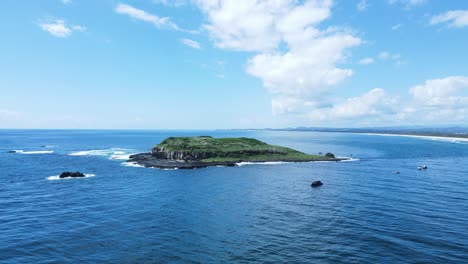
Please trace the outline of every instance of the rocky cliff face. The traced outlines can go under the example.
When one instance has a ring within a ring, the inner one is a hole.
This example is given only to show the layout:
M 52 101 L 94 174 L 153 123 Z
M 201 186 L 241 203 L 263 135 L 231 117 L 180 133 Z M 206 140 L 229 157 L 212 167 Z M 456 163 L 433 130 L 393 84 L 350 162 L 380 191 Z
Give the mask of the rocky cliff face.
M 201 152 L 193 151 L 189 152 L 181 151 L 174 151 L 168 150 L 163 147 L 154 147 L 152 150 L 152 156 L 159 159 L 175 160 L 196 161 L 212 158 L 227 157 L 241 157 L 247 155 L 261 155 L 268 154 L 285 155 L 288 153 L 278 149 L 258 150 L 249 150 L 226 152 Z

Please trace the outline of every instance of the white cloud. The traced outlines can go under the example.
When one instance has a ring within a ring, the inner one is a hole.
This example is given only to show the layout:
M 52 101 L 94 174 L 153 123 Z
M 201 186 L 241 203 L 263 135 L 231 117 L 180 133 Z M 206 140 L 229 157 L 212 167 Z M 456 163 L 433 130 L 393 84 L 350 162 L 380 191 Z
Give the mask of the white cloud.
M 68 37 L 75 31 L 83 32 L 86 31 L 86 28 L 82 26 L 76 25 L 67 25 L 64 20 L 59 19 L 49 22 L 39 22 L 38 24 L 41 29 L 47 32 L 56 37 L 64 38 Z
M 115 11 L 116 13 L 126 15 L 134 19 L 140 20 L 149 23 L 153 24 L 156 28 L 167 28 L 180 31 L 191 33 L 198 33 L 195 31 L 193 31 L 182 29 L 173 22 L 171 20 L 169 17 L 160 17 L 156 15 L 149 13 L 145 11 L 126 4 L 121 3 L 116 6 Z
M 403 25 L 401 24 L 397 24 L 391 27 L 391 29 L 395 31 L 400 29 Z
M 374 59 L 369 57 L 367 58 L 361 59 L 359 62 L 359 64 L 364 65 L 368 65 L 374 63 Z
M 325 120 L 327 121 L 332 120 L 351 120 L 360 119 L 366 117 L 374 117 L 381 118 L 386 115 L 394 114 L 394 109 L 396 106 L 394 98 L 389 97 L 383 89 L 379 88 L 376 88 L 358 97 L 349 98 L 342 102 L 326 108 L 318 108 L 312 111 L 308 114 L 309 118 L 316 121 Z
M 458 76 L 445 77 L 447 78 L 427 80 L 424 84 L 415 86 L 409 89 L 409 93 L 413 96 L 414 99 L 426 105 L 439 105 L 454 106 L 460 102 L 468 102 L 468 97 L 458 96 L 456 94 L 464 89 L 468 91 L 468 77 Z M 468 104 L 465 106 L 468 107 Z
M 356 6 L 357 10 L 360 11 L 365 11 L 368 7 L 369 6 L 367 2 L 367 0 L 361 0 Z
M 409 88 L 408 92 L 412 97 L 403 96 L 399 97 L 390 95 L 380 88 L 374 89 L 362 95 L 335 102 L 334 104 L 323 107 L 319 105 L 313 105 L 311 110 L 306 111 L 308 118 L 312 121 L 320 123 L 332 124 L 358 125 L 369 124 L 371 125 L 392 123 L 417 124 L 444 124 L 468 122 L 468 77 L 464 76 L 451 76 L 444 78 L 427 80 L 422 84 Z
M 181 42 L 186 45 L 195 49 L 201 49 L 201 48 L 200 44 L 196 41 L 189 39 L 183 38 L 185 39 L 181 39 Z
M 352 70 L 340 68 L 336 65 L 345 61 L 347 49 L 361 44 L 361 40 L 345 30 L 331 27 L 321 30 L 317 28 L 320 23 L 330 17 L 333 0 L 310 0 L 298 5 L 296 0 L 286 0 L 282 1 L 270 0 L 243 1 L 237 0 L 198 0 L 196 2 L 207 16 L 208 23 L 204 26 L 209 32 L 217 47 L 232 50 L 256 52 L 247 62 L 247 72 L 253 76 L 261 79 L 265 87 L 272 97 L 272 110 L 274 114 L 279 114 L 296 111 L 347 78 L 353 74 Z
M 378 54 L 379 59 L 384 60 L 388 59 L 389 57 L 390 59 L 390 53 L 386 52 L 382 52 Z
M 394 54 L 390 53 L 386 51 L 382 51 L 384 52 L 380 52 L 377 57 L 381 60 L 384 61 L 390 60 L 394 62 L 396 65 L 400 65 L 405 63 L 402 59 L 401 55 L 396 53 Z
M 462 76 L 451 76 L 445 78 L 428 80 L 424 83 L 411 88 L 407 91 L 412 97 L 412 101 L 408 102 L 407 106 L 400 112 L 400 116 L 414 123 L 442 123 L 440 124 L 468 122 L 468 77 Z
M 86 27 L 77 25 L 73 25 L 72 27 L 71 25 L 71 29 L 74 31 L 84 32 L 86 31 Z
M 171 22 L 169 17 L 159 17 L 155 15 L 148 13 L 144 10 L 138 9 L 126 4 L 118 4 L 115 9 L 115 11 L 119 14 L 124 14 L 129 16 L 135 19 L 150 23 L 159 28 L 163 26 L 167 26 L 173 28 L 177 28 L 177 26 Z
M 447 23 L 449 27 L 455 27 L 459 28 L 468 26 L 468 10 L 452 10 L 454 11 L 449 11 L 436 16 L 433 16 L 430 21 L 430 25 L 435 25 L 445 23 Z

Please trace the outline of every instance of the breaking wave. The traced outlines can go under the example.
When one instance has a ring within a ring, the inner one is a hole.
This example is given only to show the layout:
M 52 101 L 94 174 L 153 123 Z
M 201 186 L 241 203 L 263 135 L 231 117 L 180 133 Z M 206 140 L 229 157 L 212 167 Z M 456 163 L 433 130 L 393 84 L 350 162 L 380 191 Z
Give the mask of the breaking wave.
M 50 176 L 45 179 L 49 180 L 59 180 L 74 179 L 87 178 L 97 176 L 94 174 L 85 174 L 85 177 L 74 177 L 60 178 L 59 175 Z
M 113 160 L 128 160 L 130 155 L 131 155 L 137 152 L 135 150 L 118 148 L 111 148 L 109 149 L 88 150 L 80 151 L 75 151 L 68 154 L 68 155 L 73 156 L 99 156 L 108 157 L 108 159 Z
M 53 151 L 29 151 L 19 150 L 15 150 L 14 149 L 15 153 L 22 154 L 51 154 L 55 152 Z
M 240 162 L 235 164 L 238 166 L 255 165 L 279 165 L 284 164 L 291 163 L 293 162 Z
M 124 166 L 128 167 L 132 167 L 145 168 L 145 166 L 140 165 L 135 162 L 122 162 L 121 164 Z

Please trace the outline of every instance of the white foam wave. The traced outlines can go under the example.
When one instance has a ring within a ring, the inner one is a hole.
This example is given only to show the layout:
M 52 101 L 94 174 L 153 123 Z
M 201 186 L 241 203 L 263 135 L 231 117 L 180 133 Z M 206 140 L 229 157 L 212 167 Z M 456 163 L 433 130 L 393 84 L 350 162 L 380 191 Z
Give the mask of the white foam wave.
M 180 168 L 163 168 L 160 170 L 177 170 Z
M 359 158 L 347 157 L 337 157 L 340 158 L 344 159 L 339 162 L 351 162 L 360 161 L 360 160 Z
M 296 162 L 288 162 L 281 161 L 277 162 L 242 162 L 236 163 L 237 166 L 256 165 L 279 165 L 291 163 L 298 163 Z M 345 159 L 340 161 L 341 162 L 352 162 L 361 160 L 359 158 L 345 157 L 338 157 L 336 158 L 340 158 Z M 301 162 L 299 163 L 304 163 L 331 162 L 337 162 L 335 161 L 330 161 L 324 160 L 322 161 L 313 161 Z
M 118 148 L 113 148 L 109 149 L 87 150 L 81 151 L 77 151 L 69 153 L 68 155 L 73 156 L 106 156 L 111 160 L 128 160 L 130 156 L 131 155 L 135 153 L 135 151 L 134 150 Z
M 58 175 L 50 176 L 45 179 L 49 180 L 59 180 L 74 179 L 87 178 L 97 176 L 94 174 L 85 174 L 85 177 L 72 177 L 60 178 L 60 176 Z
M 29 151 L 19 150 L 15 150 L 15 153 L 22 154 L 51 154 L 55 152 L 53 151 Z
M 238 166 L 255 165 L 278 165 L 290 163 L 292 162 L 240 162 L 235 164 Z
M 124 166 L 128 167 L 132 167 L 145 168 L 145 166 L 140 165 L 135 162 L 122 162 L 121 164 Z

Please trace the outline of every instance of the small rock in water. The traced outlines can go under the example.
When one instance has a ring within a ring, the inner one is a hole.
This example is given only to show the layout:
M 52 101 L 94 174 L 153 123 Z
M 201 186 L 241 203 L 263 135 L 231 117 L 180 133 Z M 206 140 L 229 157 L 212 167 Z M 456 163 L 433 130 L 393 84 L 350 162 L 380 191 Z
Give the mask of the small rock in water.
M 320 181 L 315 181 L 311 183 L 311 186 L 314 187 L 318 187 L 323 185 L 324 184 Z
M 85 177 L 85 175 L 83 173 L 79 172 L 64 172 L 60 174 L 59 178 L 78 177 Z
M 394 174 L 400 174 L 400 172 L 399 171 L 395 171 L 395 172 L 392 173 Z
M 11 150 L 6 153 L 16 153 L 16 151 L 15 150 Z

